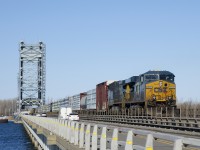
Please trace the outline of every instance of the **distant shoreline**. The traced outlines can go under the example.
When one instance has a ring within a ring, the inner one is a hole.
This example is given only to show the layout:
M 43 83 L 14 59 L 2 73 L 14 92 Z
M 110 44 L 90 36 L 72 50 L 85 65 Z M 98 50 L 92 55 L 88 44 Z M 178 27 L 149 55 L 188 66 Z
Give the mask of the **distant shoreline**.
M 13 121 L 14 120 L 13 116 L 7 116 L 6 119 L 7 117 L 8 121 Z

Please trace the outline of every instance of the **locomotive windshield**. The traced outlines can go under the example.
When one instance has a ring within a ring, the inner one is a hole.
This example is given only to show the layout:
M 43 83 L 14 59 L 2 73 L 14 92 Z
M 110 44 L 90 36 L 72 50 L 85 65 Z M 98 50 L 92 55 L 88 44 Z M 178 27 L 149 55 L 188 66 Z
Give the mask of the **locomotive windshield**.
M 147 74 L 149 75 L 145 75 L 145 80 L 158 80 L 158 75 L 151 75 Z
M 160 80 L 164 80 L 173 82 L 174 80 L 174 76 L 172 75 L 160 75 Z

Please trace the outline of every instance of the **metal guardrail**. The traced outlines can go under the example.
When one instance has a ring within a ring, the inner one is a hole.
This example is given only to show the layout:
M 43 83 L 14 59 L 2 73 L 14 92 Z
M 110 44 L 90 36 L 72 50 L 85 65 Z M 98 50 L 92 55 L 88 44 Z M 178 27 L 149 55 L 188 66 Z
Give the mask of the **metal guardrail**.
M 90 150 L 91 147 L 92 149 L 93 150 L 97 150 L 97 148 L 100 148 L 100 150 L 104 150 L 108 148 L 112 150 L 116 150 L 121 147 L 124 147 L 125 150 L 153 150 L 153 143 L 154 139 L 160 139 L 164 140 L 171 141 L 174 143 L 173 148 L 173 150 L 182 150 L 183 145 L 197 146 L 200 147 L 200 140 L 191 138 L 186 138 L 179 136 L 172 135 L 160 133 L 149 131 L 138 130 L 129 128 L 118 128 L 114 126 L 108 126 L 99 124 L 95 124 L 83 122 L 78 122 L 72 121 L 62 120 L 51 118 L 46 118 L 31 116 L 22 116 L 23 120 L 28 122 L 29 121 L 48 130 L 54 134 L 61 137 L 67 141 L 75 145 L 79 146 L 79 148 L 85 148 L 85 150 Z M 134 145 L 133 142 L 133 136 L 137 136 L 138 135 L 142 135 L 147 137 L 146 144 L 145 146 Z M 121 133 L 122 132 L 126 134 L 126 140 L 124 141 L 119 141 L 118 134 L 119 136 L 119 132 Z M 112 131 L 112 136 L 110 137 L 109 138 L 108 131 Z M 110 145 L 110 147 L 107 146 Z
M 38 136 L 29 126 L 23 119 L 23 123 L 26 128 L 28 128 L 28 130 L 39 144 L 41 147 L 42 148 L 45 150 L 48 150 L 48 148 Z

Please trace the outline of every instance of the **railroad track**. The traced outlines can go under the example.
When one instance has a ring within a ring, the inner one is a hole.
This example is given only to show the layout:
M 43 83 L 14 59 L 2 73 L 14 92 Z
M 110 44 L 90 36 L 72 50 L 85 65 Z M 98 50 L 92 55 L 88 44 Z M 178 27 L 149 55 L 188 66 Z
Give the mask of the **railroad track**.
M 173 131 L 181 131 L 185 132 L 186 131 L 193 134 L 197 134 L 200 135 L 200 119 L 198 118 L 191 118 L 165 117 L 158 117 L 140 116 L 136 116 L 118 115 L 80 115 L 80 119 L 83 120 L 90 120 L 102 122 L 106 122 L 118 124 L 134 125 L 141 126 L 150 127 L 155 129 L 156 128 L 172 130 L 173 128 Z

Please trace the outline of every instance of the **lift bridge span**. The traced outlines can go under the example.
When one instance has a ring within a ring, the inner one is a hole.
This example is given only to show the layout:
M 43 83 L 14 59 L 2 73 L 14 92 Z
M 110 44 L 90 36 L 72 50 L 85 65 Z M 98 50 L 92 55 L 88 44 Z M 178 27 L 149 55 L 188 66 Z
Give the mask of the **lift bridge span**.
M 22 110 L 40 106 L 44 104 L 45 102 L 45 91 L 46 71 L 46 47 L 44 43 L 40 42 L 36 44 L 27 44 L 23 42 L 20 42 L 19 49 L 19 56 L 20 54 L 19 63 L 18 86 L 18 105 L 19 110 Z

